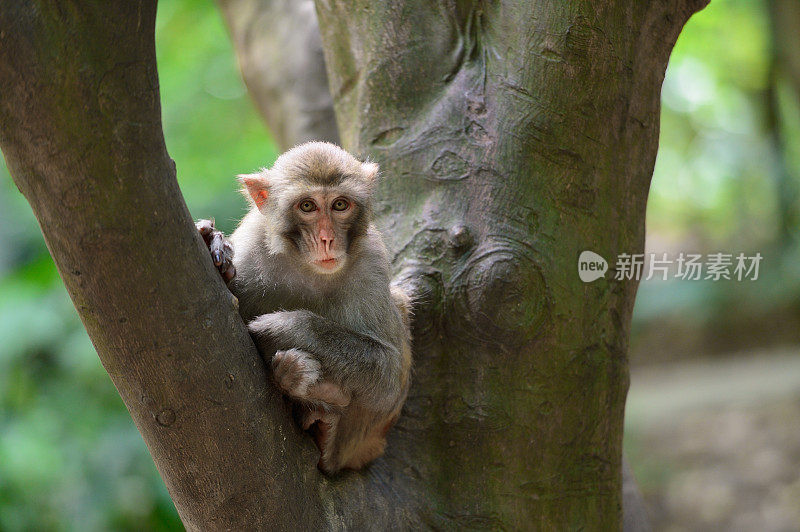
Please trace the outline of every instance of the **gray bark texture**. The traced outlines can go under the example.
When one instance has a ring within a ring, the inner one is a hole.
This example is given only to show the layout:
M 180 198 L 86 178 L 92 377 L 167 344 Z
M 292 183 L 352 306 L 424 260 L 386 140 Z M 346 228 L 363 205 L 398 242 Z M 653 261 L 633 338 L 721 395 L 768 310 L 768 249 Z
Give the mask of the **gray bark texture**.
M 328 478 L 317 471 L 315 445 L 292 422 L 191 222 L 163 142 L 153 38 L 156 1 L 56 2 L 43 1 L 0 4 L 0 144 L 17 185 L 33 207 L 60 272 L 101 359 L 144 438 L 187 529 L 619 529 L 621 525 L 621 434 L 628 375 L 626 349 L 636 283 L 608 278 L 584 285 L 575 272 L 578 253 L 589 248 L 607 258 L 642 251 L 646 197 L 657 147 L 660 86 L 671 48 L 683 24 L 704 2 L 687 0 L 538 2 L 397 0 L 388 2 L 319 0 L 316 5 L 340 139 L 346 149 L 381 162 L 383 175 L 378 213 L 399 278 L 415 291 L 415 378 L 403 416 L 390 435 L 387 454 L 366 470 Z M 294 116 L 320 110 L 300 96 L 295 104 L 270 109 L 269 97 L 259 106 L 272 124 L 295 124 Z M 222 1 L 241 58 L 249 41 L 237 34 L 249 19 L 235 23 L 234 0 Z M 273 80 L 256 89 L 258 75 L 241 62 L 254 94 L 294 90 Z M 283 146 L 317 135 L 313 126 L 278 134 Z

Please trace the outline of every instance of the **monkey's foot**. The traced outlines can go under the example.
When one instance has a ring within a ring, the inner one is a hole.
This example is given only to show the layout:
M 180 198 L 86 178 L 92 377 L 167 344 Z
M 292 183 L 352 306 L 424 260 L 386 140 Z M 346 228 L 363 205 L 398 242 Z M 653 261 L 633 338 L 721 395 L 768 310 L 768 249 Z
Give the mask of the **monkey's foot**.
M 277 351 L 272 360 L 272 364 L 274 379 L 281 390 L 292 398 L 303 400 L 309 400 L 309 390 L 321 377 L 321 364 L 307 352 L 295 348 L 287 350 Z
M 329 474 L 335 473 L 336 469 L 332 463 L 330 453 L 332 446 L 332 442 L 336 434 L 336 429 L 340 416 L 326 411 L 322 408 L 318 407 L 307 413 L 303 421 L 303 428 L 310 432 L 320 453 L 320 457 L 318 463 L 318 467 L 324 472 Z
M 216 230 L 214 219 L 210 220 L 200 220 L 196 222 L 196 226 L 210 252 L 212 260 L 223 278 L 227 282 L 234 278 L 236 274 L 236 270 L 232 263 L 234 254 L 232 246 L 221 231 Z
M 351 394 L 346 391 L 336 384 L 327 380 L 316 383 L 310 386 L 307 392 L 307 400 L 321 404 L 327 408 L 343 408 L 349 405 L 351 400 Z

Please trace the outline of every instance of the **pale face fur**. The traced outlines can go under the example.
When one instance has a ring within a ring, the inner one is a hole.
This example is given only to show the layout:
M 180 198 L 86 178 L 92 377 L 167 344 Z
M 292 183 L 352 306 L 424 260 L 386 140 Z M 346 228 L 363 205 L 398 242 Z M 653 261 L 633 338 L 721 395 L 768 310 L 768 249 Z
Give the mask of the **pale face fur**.
M 265 230 L 271 237 L 269 248 L 272 253 L 281 253 L 294 258 L 315 274 L 328 275 L 340 272 L 347 263 L 353 242 L 365 235 L 371 216 L 371 201 L 378 166 L 372 163 L 362 163 L 340 148 L 328 143 L 307 143 L 284 153 L 270 170 L 265 169 L 256 174 L 240 176 L 246 194 L 264 217 Z

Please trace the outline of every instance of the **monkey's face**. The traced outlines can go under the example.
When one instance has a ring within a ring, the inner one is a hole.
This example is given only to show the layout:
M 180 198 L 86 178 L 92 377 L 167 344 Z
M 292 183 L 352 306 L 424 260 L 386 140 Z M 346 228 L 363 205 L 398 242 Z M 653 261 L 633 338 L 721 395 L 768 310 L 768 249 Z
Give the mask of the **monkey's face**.
M 265 218 L 265 231 L 269 238 L 269 252 L 290 254 L 311 268 L 312 272 L 329 275 L 341 271 L 344 266 L 358 255 L 356 243 L 366 233 L 370 222 L 373 191 L 378 171 L 377 163 L 362 162 L 337 146 L 321 142 L 310 142 L 296 147 L 281 155 L 270 170 L 262 169 L 259 173 L 239 176 L 244 191 L 251 203 Z
M 291 205 L 290 220 L 290 229 L 285 235 L 291 242 L 302 258 L 317 274 L 332 274 L 340 271 L 347 261 L 350 247 L 354 238 L 363 232 L 363 208 L 355 198 L 341 190 L 326 188 L 300 195 Z

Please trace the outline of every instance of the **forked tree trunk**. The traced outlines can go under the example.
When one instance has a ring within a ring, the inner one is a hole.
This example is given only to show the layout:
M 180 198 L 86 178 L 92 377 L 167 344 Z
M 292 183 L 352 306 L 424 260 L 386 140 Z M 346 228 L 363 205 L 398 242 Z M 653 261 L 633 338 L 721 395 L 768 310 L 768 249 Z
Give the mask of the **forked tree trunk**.
M 393 251 L 399 279 L 416 288 L 415 379 L 404 415 L 391 435 L 387 454 L 368 469 L 329 479 L 317 472 L 314 446 L 291 421 L 192 225 L 162 140 L 153 37 L 155 1 L 41 2 L 0 4 L 0 143 L 15 181 L 32 205 L 61 274 L 99 354 L 145 440 L 188 529 L 403 528 L 615 529 L 620 526 L 622 421 L 627 380 L 627 337 L 636 284 L 605 279 L 583 285 L 576 273 L 577 254 L 588 248 L 610 259 L 643 248 L 645 200 L 657 146 L 659 91 L 669 53 L 682 25 L 703 2 L 687 0 L 538 2 L 528 1 L 317 1 L 322 37 L 341 139 L 347 149 L 379 160 L 384 172 L 378 220 Z

